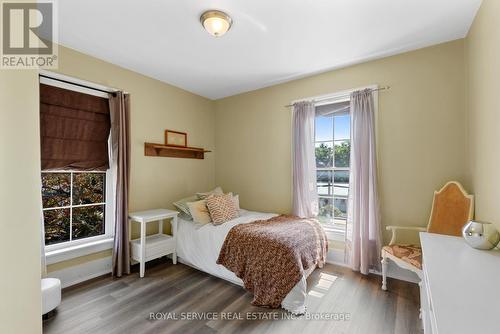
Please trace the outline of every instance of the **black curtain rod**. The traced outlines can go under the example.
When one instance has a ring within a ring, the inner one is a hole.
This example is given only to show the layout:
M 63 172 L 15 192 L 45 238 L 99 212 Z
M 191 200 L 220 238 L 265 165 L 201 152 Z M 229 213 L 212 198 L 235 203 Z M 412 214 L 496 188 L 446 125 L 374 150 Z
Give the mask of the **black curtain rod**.
M 65 80 L 51 77 L 46 75 L 40 74 L 38 75 L 41 77 L 46 78 L 52 80 L 54 80 L 68 84 L 78 86 L 80 87 L 89 89 L 102 92 L 105 93 L 113 95 L 111 96 L 116 96 L 116 92 L 112 91 L 108 91 L 93 87 L 88 86 L 81 84 Z

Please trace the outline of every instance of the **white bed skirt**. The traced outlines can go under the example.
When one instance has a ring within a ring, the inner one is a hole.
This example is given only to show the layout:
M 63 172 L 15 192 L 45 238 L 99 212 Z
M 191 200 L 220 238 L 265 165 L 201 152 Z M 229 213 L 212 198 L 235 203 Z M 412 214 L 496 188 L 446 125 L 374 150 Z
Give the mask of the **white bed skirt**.
M 227 234 L 232 227 L 239 224 L 248 223 L 258 220 L 268 219 L 276 216 L 276 214 L 264 213 L 241 210 L 239 218 L 233 220 L 217 226 L 210 224 L 199 227 L 191 221 L 187 221 L 179 218 L 178 222 L 177 241 L 177 254 L 181 262 L 187 265 L 238 285 L 243 286 L 243 282 L 233 273 L 221 265 L 216 264 L 217 259 L 221 248 Z M 307 283 L 305 279 L 313 272 L 315 268 L 309 268 L 301 279 L 287 295 L 282 302 L 282 308 L 294 314 L 304 314 L 306 310 Z

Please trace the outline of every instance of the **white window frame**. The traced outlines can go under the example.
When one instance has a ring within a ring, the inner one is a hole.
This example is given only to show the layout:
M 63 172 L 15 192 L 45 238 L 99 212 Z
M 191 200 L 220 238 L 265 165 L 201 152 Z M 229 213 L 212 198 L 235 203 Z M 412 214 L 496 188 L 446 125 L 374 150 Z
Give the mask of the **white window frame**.
M 114 235 L 115 205 L 114 201 L 115 187 L 116 180 L 114 174 L 116 170 L 112 160 L 111 147 L 111 143 L 109 138 L 108 142 L 110 167 L 106 172 L 106 179 L 105 234 L 102 235 L 49 245 L 45 246 L 46 263 L 49 265 L 55 263 L 98 252 L 111 249 L 114 242 Z M 39 77 L 39 82 L 44 84 L 105 98 L 109 98 L 109 94 L 99 90 L 112 92 L 117 91 L 117 89 L 75 78 L 58 73 L 52 72 L 42 69 L 39 73 L 47 77 Z M 67 173 L 72 171 L 58 171 L 56 172 Z M 89 88 L 82 87 L 77 85 L 83 85 L 91 88 Z M 49 173 L 55 171 L 44 171 Z M 100 89 L 95 91 L 93 88 Z

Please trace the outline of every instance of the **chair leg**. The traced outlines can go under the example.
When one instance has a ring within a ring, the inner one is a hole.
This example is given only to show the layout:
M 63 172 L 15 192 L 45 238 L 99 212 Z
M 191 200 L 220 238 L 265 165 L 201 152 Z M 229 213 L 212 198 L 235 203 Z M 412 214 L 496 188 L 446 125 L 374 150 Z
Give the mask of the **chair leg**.
M 387 258 L 384 253 L 382 256 L 381 265 L 382 263 L 382 290 L 386 291 L 387 289 L 387 274 L 388 262 Z

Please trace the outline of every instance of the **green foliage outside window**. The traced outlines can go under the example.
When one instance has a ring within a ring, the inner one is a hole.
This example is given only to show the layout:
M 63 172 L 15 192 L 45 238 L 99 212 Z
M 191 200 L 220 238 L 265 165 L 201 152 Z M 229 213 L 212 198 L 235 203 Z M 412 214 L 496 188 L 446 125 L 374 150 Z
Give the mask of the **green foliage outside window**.
M 42 202 L 44 210 L 45 244 L 47 245 L 95 236 L 105 234 L 105 204 L 105 192 L 106 178 L 104 173 L 94 173 L 90 172 L 80 173 L 68 173 L 42 173 Z
M 334 145 L 327 143 L 321 143 L 315 147 L 316 163 L 317 168 L 333 169 L 334 167 L 339 168 L 349 168 L 350 164 L 350 140 L 336 141 Z M 333 196 L 334 183 L 336 188 L 348 187 L 349 181 L 349 170 L 317 170 L 317 177 L 318 191 L 322 190 L 324 195 Z M 341 197 L 329 198 L 321 197 L 319 204 L 319 218 L 325 222 L 330 222 L 334 219 L 345 219 L 347 214 L 347 206 L 346 199 Z
M 350 163 L 350 141 L 343 141 L 339 143 L 335 143 L 334 148 L 333 148 L 325 143 L 320 143 L 315 149 L 316 160 L 316 164 L 317 168 L 328 168 L 333 167 L 333 159 L 335 159 L 335 167 L 348 168 Z

